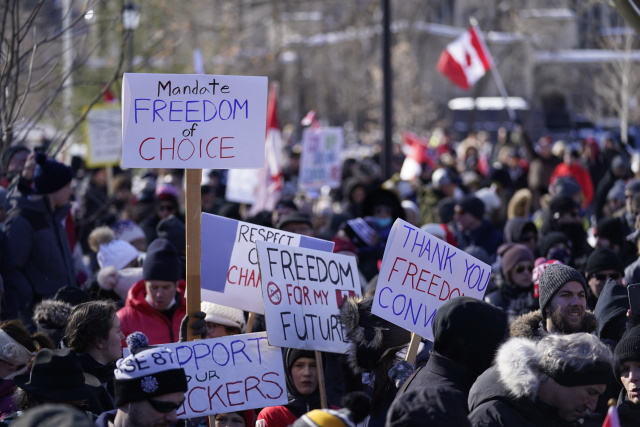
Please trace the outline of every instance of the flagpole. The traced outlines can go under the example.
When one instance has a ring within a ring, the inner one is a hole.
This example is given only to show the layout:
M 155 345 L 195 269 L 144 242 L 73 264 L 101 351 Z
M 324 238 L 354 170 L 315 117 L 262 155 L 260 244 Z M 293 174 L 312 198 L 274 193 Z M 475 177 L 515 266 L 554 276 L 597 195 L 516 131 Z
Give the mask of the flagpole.
M 492 64 L 491 71 L 495 82 L 502 97 L 507 111 L 510 119 L 514 123 L 516 120 L 516 114 L 512 107 L 508 104 L 508 95 L 501 76 L 499 72 L 496 64 Z M 478 23 L 474 16 L 469 17 L 471 27 L 478 28 Z M 493 59 L 491 55 L 491 60 L 493 63 Z M 483 37 L 480 38 L 482 41 Z M 488 53 L 488 47 L 487 50 Z

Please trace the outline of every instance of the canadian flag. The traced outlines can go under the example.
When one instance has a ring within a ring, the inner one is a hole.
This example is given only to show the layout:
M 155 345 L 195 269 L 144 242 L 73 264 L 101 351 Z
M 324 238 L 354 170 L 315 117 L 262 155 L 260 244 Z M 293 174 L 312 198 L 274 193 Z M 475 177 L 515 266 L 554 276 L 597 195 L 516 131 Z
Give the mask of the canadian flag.
M 280 197 L 283 183 L 282 164 L 282 140 L 278 117 L 277 104 L 277 85 L 273 83 L 270 87 L 267 108 L 267 120 L 265 154 L 265 166 L 259 173 L 258 184 L 256 190 L 256 200 L 251 209 L 250 214 L 254 215 L 263 210 L 273 210 Z
M 410 181 L 418 177 L 422 171 L 422 164 L 425 163 L 431 167 L 435 167 L 435 164 L 427 153 L 429 141 L 412 132 L 405 131 L 403 134 L 403 151 L 407 153 L 400 172 L 400 178 L 403 180 Z
M 602 427 L 620 427 L 620 423 L 617 408 L 614 403 L 614 405 L 609 406 L 608 412 L 603 424 Z
M 469 89 L 492 68 L 493 62 L 491 57 L 480 32 L 475 26 L 471 26 L 468 30 L 457 38 L 445 48 L 440 57 L 436 68 L 453 83 L 465 90 Z

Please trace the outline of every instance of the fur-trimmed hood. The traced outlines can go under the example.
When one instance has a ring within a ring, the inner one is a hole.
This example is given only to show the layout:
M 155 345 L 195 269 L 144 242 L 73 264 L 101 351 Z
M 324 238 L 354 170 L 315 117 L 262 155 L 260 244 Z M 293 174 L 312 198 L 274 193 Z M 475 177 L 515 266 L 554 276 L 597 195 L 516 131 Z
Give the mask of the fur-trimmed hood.
M 540 327 L 542 320 L 542 314 L 540 309 L 537 310 L 518 317 L 511 325 L 510 330 L 510 337 L 520 337 L 532 339 L 541 339 L 547 331 L 541 331 Z M 580 332 L 596 333 L 598 326 L 598 322 L 593 312 L 585 311 L 585 317 L 584 329 Z
M 346 336 L 350 343 L 347 357 L 350 364 L 355 373 L 360 373 L 374 369 L 385 362 L 395 363 L 396 353 L 410 342 L 411 333 L 405 329 L 399 327 L 371 313 L 373 297 L 361 299 L 348 298 L 343 303 L 339 318 Z
M 503 345 L 498 351 L 495 362 L 496 368 L 501 382 L 505 387 L 510 395 L 518 399 L 523 398 L 533 399 L 536 395 L 541 380 L 545 375 L 535 369 L 532 360 L 537 359 L 538 355 L 535 341 L 525 338 L 512 338 Z

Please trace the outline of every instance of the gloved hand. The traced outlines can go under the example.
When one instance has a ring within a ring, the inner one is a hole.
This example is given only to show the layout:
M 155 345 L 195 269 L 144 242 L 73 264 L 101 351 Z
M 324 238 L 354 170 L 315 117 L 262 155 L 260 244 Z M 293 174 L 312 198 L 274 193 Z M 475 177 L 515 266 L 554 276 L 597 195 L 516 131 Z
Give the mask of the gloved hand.
M 197 320 L 193 323 L 191 327 L 192 331 L 192 335 L 200 336 L 201 340 L 202 339 L 206 338 L 207 332 L 207 328 L 205 319 L 206 313 L 199 311 L 193 314 Z M 187 314 L 181 321 L 179 337 L 179 342 L 186 342 L 188 337 L 188 331 L 189 315 Z
M 397 389 L 400 389 L 404 383 L 414 372 L 414 367 L 407 361 L 403 360 L 390 369 L 388 374 L 390 378 L 395 384 Z

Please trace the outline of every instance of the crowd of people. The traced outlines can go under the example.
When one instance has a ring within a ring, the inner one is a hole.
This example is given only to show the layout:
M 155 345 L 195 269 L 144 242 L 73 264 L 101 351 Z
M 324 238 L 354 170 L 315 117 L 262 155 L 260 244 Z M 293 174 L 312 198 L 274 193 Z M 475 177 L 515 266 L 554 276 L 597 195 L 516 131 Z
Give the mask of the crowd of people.
M 546 137 L 532 142 L 519 127 L 511 132 L 501 129 L 494 138 L 479 132 L 456 142 L 445 132 L 433 132 L 425 146 L 420 172 L 411 178 L 401 172 L 405 156 L 400 145 L 393 148 L 393 177 L 382 179 L 379 154 L 343 160 L 342 187 L 313 194 L 298 187 L 301 151 L 298 144 L 288 148 L 280 198 L 271 210 L 259 210 L 225 200 L 226 171 L 203 171 L 201 211 L 334 242 L 334 252 L 356 256 L 363 297 L 344 301 L 339 319 L 351 349 L 345 354 L 323 353 L 320 370 L 314 352 L 283 348 L 288 404 L 214 415 L 210 418 L 177 420 L 187 387 L 186 374 L 165 344 L 196 338 L 212 338 L 266 330 L 260 315 L 247 331 L 248 312 L 204 300 L 190 330 L 186 308 L 186 244 L 184 215 L 184 170 L 87 169 L 79 158 L 67 164 L 23 145 L 12 145 L 1 154 L 0 205 L 0 422 L 17 426 L 53 422 L 69 425 L 153 426 L 178 424 L 245 427 L 328 426 L 541 426 L 602 425 L 610 399 L 615 399 L 622 427 L 640 425 L 640 313 L 631 312 L 626 286 L 640 281 L 640 172 L 627 148 L 611 135 L 570 143 Z M 393 224 L 399 218 L 491 265 L 491 278 L 483 301 L 463 296 L 446 301 L 433 318 L 433 342 L 422 340 L 415 363 L 405 361 L 411 333 L 370 313 L 380 265 Z M 328 408 L 322 408 L 321 391 L 326 392 Z M 130 353 L 122 357 L 126 339 Z

